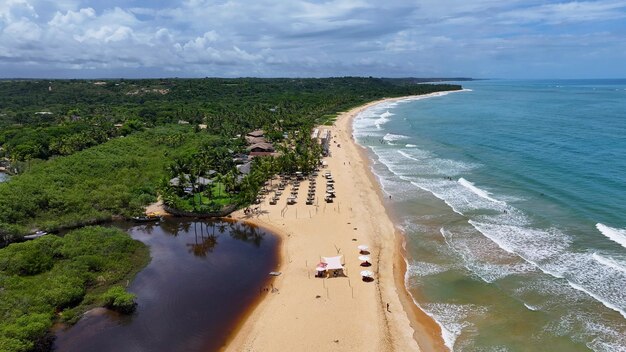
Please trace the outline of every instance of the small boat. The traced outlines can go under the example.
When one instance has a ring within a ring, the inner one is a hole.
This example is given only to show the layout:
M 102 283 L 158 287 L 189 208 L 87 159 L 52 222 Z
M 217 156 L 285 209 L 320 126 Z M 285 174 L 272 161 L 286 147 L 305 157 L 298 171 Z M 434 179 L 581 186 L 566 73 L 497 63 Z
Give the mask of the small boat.
M 27 240 L 31 240 L 39 238 L 49 234 L 48 232 L 39 230 L 41 231 L 37 231 L 33 234 L 24 236 L 24 239 Z
M 147 222 L 160 221 L 162 216 L 149 214 L 147 215 L 141 216 L 137 216 L 130 218 L 135 222 Z

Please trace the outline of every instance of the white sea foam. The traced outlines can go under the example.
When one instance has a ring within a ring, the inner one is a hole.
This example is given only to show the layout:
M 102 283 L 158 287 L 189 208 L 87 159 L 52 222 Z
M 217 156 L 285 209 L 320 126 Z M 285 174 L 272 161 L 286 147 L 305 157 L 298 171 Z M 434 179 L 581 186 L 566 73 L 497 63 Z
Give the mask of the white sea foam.
M 380 119 L 375 120 L 375 125 L 379 130 L 382 129 L 382 125 L 390 121 L 389 119 L 382 117 L 378 118 Z
M 461 228 L 455 228 L 452 230 L 441 228 L 440 232 L 449 248 L 458 255 L 460 256 L 466 268 L 485 282 L 490 283 L 513 274 L 518 274 L 535 271 L 534 267 L 514 255 L 499 250 L 496 244 L 483 236 L 476 236 L 475 230 L 464 230 Z
M 545 328 L 546 332 L 552 333 L 557 336 L 568 336 L 574 341 L 579 342 L 590 341 L 585 344 L 594 351 L 601 352 L 626 352 L 626 334 L 623 333 L 625 326 L 616 326 L 605 320 L 602 314 L 571 312 L 560 317 L 559 321 L 551 321 Z
M 383 102 L 372 106 L 362 111 L 356 115 L 353 121 L 353 133 L 357 138 L 372 134 L 373 132 L 380 131 L 383 124 L 389 121 L 389 117 L 393 115 L 389 110 L 394 108 L 401 104 L 434 97 L 444 96 L 451 93 L 457 92 L 470 91 L 470 90 L 465 89 L 460 91 L 440 92 L 429 94 L 409 97 L 391 102 Z
M 538 311 L 539 309 L 539 307 L 537 307 L 530 305 L 526 303 L 523 303 L 526 308 L 532 311 Z
M 455 176 L 459 174 L 468 172 L 477 167 L 477 164 L 465 163 L 448 159 L 438 158 L 431 153 L 417 148 L 405 148 L 401 149 L 391 148 L 387 148 L 380 146 L 374 146 L 370 148 L 376 155 L 378 160 L 388 168 L 393 173 L 399 176 L 412 176 L 411 182 L 415 180 L 416 176 L 435 176 L 443 178 L 449 176 Z M 420 162 L 406 162 L 407 155 L 420 160 Z M 399 149 L 403 153 L 398 153 Z M 426 179 L 427 183 L 431 180 Z
M 419 161 L 421 160 L 401 150 L 398 150 L 397 152 L 406 158 L 415 161 Z
M 602 264 L 612 268 L 619 271 L 626 273 L 626 263 L 621 263 L 614 259 L 609 257 L 605 257 L 597 253 L 593 253 L 592 255 L 593 259 Z
M 508 212 L 506 204 L 499 202 L 494 202 L 481 197 L 471 190 L 460 185 L 459 183 L 443 179 L 421 178 L 412 177 L 410 180 L 414 185 L 431 193 L 438 198 L 442 200 L 456 212 L 462 215 L 466 215 L 466 213 L 481 209 L 486 210 L 491 210 L 500 213 Z M 453 165 L 447 162 L 443 169 L 450 171 L 462 172 L 469 167 L 461 164 L 457 165 Z M 437 165 L 438 169 L 443 167 Z M 431 172 L 439 171 L 436 169 Z
M 483 306 L 479 306 L 470 304 L 465 305 L 457 304 L 433 303 L 422 305 L 422 310 L 426 312 L 441 327 L 444 343 L 452 352 L 457 339 L 465 329 L 474 327 L 474 323 L 471 322 L 472 318 L 479 318 L 487 312 L 487 308 Z
M 442 200 L 456 212 L 462 215 L 470 217 L 469 224 L 498 246 L 488 253 L 481 251 L 481 247 L 491 248 L 480 241 L 471 242 L 465 238 L 448 239 L 449 245 L 462 259 L 466 268 L 486 282 L 492 282 L 508 275 L 526 272 L 536 268 L 555 278 L 565 279 L 585 289 L 588 298 L 603 302 L 622 311 L 626 311 L 626 291 L 619 287 L 626 287 L 626 275 L 622 272 L 600 263 L 592 257 L 591 253 L 576 253 L 570 246 L 571 238 L 560 230 L 554 228 L 548 229 L 533 228 L 529 219 L 520 211 L 480 189 L 469 182 L 455 182 L 444 179 L 454 167 L 466 167 L 452 160 L 439 159 L 417 148 L 400 150 L 388 148 L 375 149 L 381 163 L 400 179 L 432 194 Z M 500 249 L 522 259 L 529 265 L 508 265 L 488 258 L 498 258 L 495 254 Z M 418 175 L 442 175 L 438 177 L 422 177 Z M 483 213 L 487 209 L 494 213 Z
M 379 130 L 382 129 L 381 125 L 385 124 L 390 121 L 389 117 L 394 115 L 395 114 L 388 112 L 390 111 L 385 111 L 387 112 L 382 113 L 379 118 L 374 121 L 375 125 Z
M 388 110 L 386 111 L 380 115 L 383 118 L 387 118 L 394 115 L 392 112 L 391 114 Z
M 595 317 L 593 317 L 582 320 L 586 330 L 591 334 L 592 341 L 586 345 L 594 351 L 603 352 L 626 352 L 626 334 L 623 333 L 624 329 L 619 329 L 619 330 Z
M 596 223 L 596 228 L 605 236 L 611 240 L 619 244 L 626 249 L 626 229 L 619 229 L 610 227 L 600 223 Z
M 460 178 L 458 181 L 461 185 L 468 189 L 479 196 L 490 201 L 498 203 L 505 203 L 490 197 L 491 193 L 487 191 L 481 189 L 477 187 L 471 182 L 470 182 L 463 178 Z
M 499 224 L 487 224 L 469 220 L 472 225 L 484 235 L 496 243 L 504 250 L 517 255 L 553 277 L 566 279 L 570 286 L 586 294 L 606 307 L 616 311 L 626 318 L 626 291 L 622 288 L 626 287 L 626 276 L 624 272 L 601 264 L 588 253 L 575 253 L 570 247 L 571 238 L 557 229 L 543 230 Z
M 580 285 L 577 284 L 570 281 L 567 282 L 574 288 L 580 291 L 584 292 L 594 298 L 606 307 L 615 311 L 619 313 L 626 319 L 626 312 L 616 305 L 612 303 L 607 301 L 602 297 Z
M 407 267 L 407 273 L 410 277 L 421 276 L 426 276 L 438 274 L 449 270 L 451 268 L 445 265 L 427 262 L 411 261 Z
M 388 133 L 383 137 L 383 140 L 388 141 L 395 141 L 409 138 L 408 136 L 396 134 Z
M 528 309 L 551 309 L 555 306 L 578 313 L 585 311 L 592 302 L 598 302 L 626 318 L 626 278 L 625 263 L 598 253 L 581 253 L 571 246 L 571 237 L 556 228 L 538 229 L 531 225 L 532 221 L 521 212 L 505 202 L 510 200 L 506 195 L 489 193 L 463 178 L 454 183 L 445 178 L 470 174 L 471 169 L 481 166 L 438 157 L 407 143 L 401 150 L 384 146 L 371 148 L 380 160 L 394 176 L 388 177 L 396 187 L 403 187 L 402 194 L 408 194 L 406 187 L 417 187 L 434 195 L 445 202 L 456 212 L 470 218 L 469 223 L 490 241 L 473 241 L 454 231 L 445 235 L 448 248 L 439 244 L 443 253 L 451 249 L 463 259 L 463 265 L 488 283 L 511 273 L 523 272 L 529 268 L 537 268 L 547 275 L 531 275 L 527 278 L 544 277 L 557 288 L 551 286 L 539 287 L 528 285 L 528 293 L 521 298 Z M 453 346 L 461 331 L 465 331 L 464 320 L 455 320 L 455 312 L 435 312 L 425 309 L 441 326 L 447 346 Z M 606 237 L 626 248 L 626 229 L 612 228 L 599 223 L 595 226 Z M 414 267 L 408 266 L 407 276 L 422 276 L 435 274 L 444 268 L 428 263 L 419 263 Z M 600 335 L 587 333 L 591 338 L 584 339 L 593 350 L 612 350 L 597 346 L 616 346 L 615 342 Z M 521 266 L 503 265 L 492 257 L 510 258 L 513 254 L 528 264 Z M 375 130 L 375 120 L 382 118 L 380 109 L 365 118 L 370 130 Z M 613 317 L 597 303 L 592 304 L 598 306 L 598 312 Z M 536 299 L 536 292 L 542 293 L 543 299 Z M 478 211 L 483 209 L 498 211 L 494 213 Z M 490 249 L 486 253 L 481 250 L 480 245 Z M 611 327 L 612 321 L 607 323 L 598 325 Z

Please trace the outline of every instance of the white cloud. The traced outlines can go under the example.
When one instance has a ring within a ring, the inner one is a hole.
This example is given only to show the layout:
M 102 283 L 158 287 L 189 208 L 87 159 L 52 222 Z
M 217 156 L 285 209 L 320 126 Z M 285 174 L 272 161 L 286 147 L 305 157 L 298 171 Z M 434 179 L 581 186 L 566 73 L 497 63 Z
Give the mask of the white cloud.
M 217 33 L 214 31 L 210 31 L 205 33 L 202 37 L 197 37 L 194 39 L 189 41 L 181 47 L 185 50 L 200 50 L 207 49 L 209 44 L 217 41 L 218 37 Z
M 47 23 L 51 26 L 56 26 L 60 27 L 71 26 L 73 27 L 77 25 L 83 24 L 87 19 L 91 19 L 95 18 L 96 14 L 94 8 L 84 8 L 77 11 L 68 10 L 65 15 L 58 11 L 57 11 L 52 19 Z
M 124 8 L 122 0 L 110 0 L 112 5 L 90 0 L 0 0 L 0 67 L 20 68 L 20 58 L 44 69 L 89 69 L 95 72 L 113 72 L 119 68 L 136 67 L 164 73 L 176 71 L 191 75 L 342 75 L 347 74 L 380 75 L 408 75 L 468 71 L 467 75 L 504 67 L 521 73 L 519 60 L 544 62 L 561 51 L 560 64 L 575 63 L 583 51 L 588 54 L 613 52 L 615 59 L 626 59 L 626 45 L 619 34 L 626 31 L 626 6 L 622 0 L 609 0 L 547 3 L 541 0 L 451 0 L 443 2 L 439 0 L 387 0 L 383 3 L 372 0 L 294 0 L 278 2 L 274 0 L 192 0 L 168 2 L 168 8 L 146 0 L 133 1 L 133 8 Z M 601 38 L 605 38 L 597 45 L 583 38 Z
M 5 0 L 2 2 L 0 2 L 0 20 L 6 23 L 10 23 L 16 21 L 29 18 L 37 18 L 38 16 L 34 8 L 30 3 L 25 0 Z

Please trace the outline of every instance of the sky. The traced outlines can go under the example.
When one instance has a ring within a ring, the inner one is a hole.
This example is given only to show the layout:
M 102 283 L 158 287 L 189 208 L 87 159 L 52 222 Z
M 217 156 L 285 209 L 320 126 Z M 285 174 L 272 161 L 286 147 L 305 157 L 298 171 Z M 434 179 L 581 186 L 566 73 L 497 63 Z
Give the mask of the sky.
M 0 78 L 234 77 L 315 77 L 344 76 L 517 78 L 626 78 L 626 0 L 575 1 L 495 0 L 331 0 L 327 1 L 285 0 L 125 0 L 90 1 L 84 0 L 0 0 Z

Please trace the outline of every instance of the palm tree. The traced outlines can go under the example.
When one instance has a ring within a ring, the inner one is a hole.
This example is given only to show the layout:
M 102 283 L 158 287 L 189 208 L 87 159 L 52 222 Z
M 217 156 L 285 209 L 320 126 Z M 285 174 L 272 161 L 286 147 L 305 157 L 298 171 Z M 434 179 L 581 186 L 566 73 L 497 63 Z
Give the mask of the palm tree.
M 215 183 L 217 184 L 218 192 L 218 197 L 221 198 L 221 188 L 223 188 L 223 183 L 225 178 L 221 173 L 217 173 L 215 177 Z

